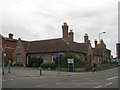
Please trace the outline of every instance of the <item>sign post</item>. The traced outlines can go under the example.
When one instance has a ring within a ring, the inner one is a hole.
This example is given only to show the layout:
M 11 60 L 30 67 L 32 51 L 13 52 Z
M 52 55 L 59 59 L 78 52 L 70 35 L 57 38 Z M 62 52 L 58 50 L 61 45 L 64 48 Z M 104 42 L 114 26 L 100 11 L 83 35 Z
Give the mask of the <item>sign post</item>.
M 4 74 L 4 59 L 6 55 L 5 51 L 6 47 L 6 44 L 4 44 L 3 49 L 3 57 L 2 61 L 3 59 L 2 66 L 2 74 Z
M 61 55 L 65 54 L 63 52 L 59 52 L 58 55 L 58 70 L 59 68 L 58 72 L 59 70 L 58 74 L 60 75 L 60 55 Z
M 72 58 L 68 58 L 67 62 L 68 64 L 68 70 L 69 72 L 73 72 L 74 70 L 74 59 Z

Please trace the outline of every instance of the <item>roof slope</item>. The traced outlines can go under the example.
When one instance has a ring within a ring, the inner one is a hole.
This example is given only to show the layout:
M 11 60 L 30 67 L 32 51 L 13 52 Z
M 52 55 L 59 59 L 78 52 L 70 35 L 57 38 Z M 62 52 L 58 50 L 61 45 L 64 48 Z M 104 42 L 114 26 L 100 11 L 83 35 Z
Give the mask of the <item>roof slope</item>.
M 67 43 L 66 41 L 61 38 L 57 39 L 47 40 L 36 41 L 32 41 L 28 43 L 29 42 L 23 42 L 23 44 L 27 51 L 27 47 L 28 49 L 28 53 L 43 53 L 58 52 L 66 52 L 70 51 L 73 52 L 77 52 L 86 53 L 86 48 L 85 50 L 86 46 L 87 45 L 74 42 L 71 42 Z

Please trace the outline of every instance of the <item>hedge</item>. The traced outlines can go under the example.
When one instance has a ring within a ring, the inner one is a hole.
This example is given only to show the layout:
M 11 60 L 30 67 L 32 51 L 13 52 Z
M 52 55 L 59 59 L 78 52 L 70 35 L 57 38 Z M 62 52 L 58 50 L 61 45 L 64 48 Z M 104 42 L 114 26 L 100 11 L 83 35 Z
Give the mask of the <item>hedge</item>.
M 56 67 L 55 63 L 43 62 L 41 65 L 42 68 L 47 69 L 56 69 Z
M 63 57 L 61 58 L 60 63 L 60 67 L 63 68 L 68 68 L 67 58 L 68 59 L 69 58 L 73 58 L 74 60 L 74 64 L 75 68 L 78 68 L 85 67 L 85 65 L 90 64 L 86 61 L 81 59 L 79 59 L 72 53 L 68 53 Z

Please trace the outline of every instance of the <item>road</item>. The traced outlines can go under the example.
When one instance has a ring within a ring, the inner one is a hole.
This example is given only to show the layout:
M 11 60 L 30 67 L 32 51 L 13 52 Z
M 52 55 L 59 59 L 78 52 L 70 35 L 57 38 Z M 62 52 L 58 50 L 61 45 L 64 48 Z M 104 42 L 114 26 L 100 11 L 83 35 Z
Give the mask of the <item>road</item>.
M 102 71 L 87 73 L 79 75 L 66 76 L 52 77 L 28 77 L 14 78 L 10 77 L 12 78 L 3 77 L 3 88 L 118 88 L 118 69 L 116 68 L 114 69 L 106 70 Z

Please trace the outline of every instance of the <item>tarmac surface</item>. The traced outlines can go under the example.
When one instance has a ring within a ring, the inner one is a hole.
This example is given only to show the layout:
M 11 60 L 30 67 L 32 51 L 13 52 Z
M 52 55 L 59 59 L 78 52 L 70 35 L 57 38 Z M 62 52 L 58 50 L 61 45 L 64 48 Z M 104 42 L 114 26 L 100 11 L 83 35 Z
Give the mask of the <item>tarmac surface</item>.
M 61 71 L 47 70 L 42 70 L 42 75 L 40 75 L 40 71 L 39 68 L 27 67 L 12 67 L 11 69 L 11 73 L 8 73 L 7 67 L 5 67 L 5 68 L 4 72 L 5 70 L 4 75 L 1 76 L 4 77 L 19 77 L 17 78 L 22 77 L 41 77 L 39 76 L 44 77 L 52 77 L 65 76 L 78 75 L 88 73 L 92 73 L 90 72 L 75 72 Z
M 118 88 L 118 68 L 114 68 L 106 70 L 93 72 L 73 72 L 57 71 L 53 71 L 47 70 L 49 71 L 43 71 L 43 73 L 40 77 L 39 72 L 39 68 L 21 67 L 12 67 L 12 72 L 10 73 L 7 72 L 7 68 L 5 68 L 5 73 L 6 74 L 2 75 L 2 87 L 5 88 L 20 88 L 18 89 L 25 88 L 113 88 Z

